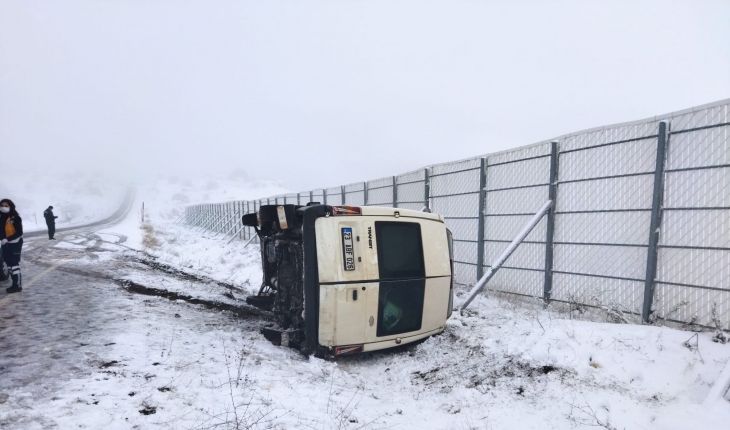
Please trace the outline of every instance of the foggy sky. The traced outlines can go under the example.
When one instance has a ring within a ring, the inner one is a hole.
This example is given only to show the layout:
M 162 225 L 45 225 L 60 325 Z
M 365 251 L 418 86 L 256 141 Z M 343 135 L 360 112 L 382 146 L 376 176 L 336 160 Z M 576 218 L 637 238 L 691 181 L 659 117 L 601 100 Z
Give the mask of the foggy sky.
M 55 174 L 63 170 L 99 166 L 133 177 L 143 172 L 173 173 L 193 178 L 242 169 L 257 177 L 276 179 L 294 191 L 378 178 L 425 166 L 524 145 L 590 127 L 647 117 L 730 97 L 730 1 L 527 2 L 387 1 L 288 2 L 198 1 L 0 1 L 0 170 L 25 164 Z

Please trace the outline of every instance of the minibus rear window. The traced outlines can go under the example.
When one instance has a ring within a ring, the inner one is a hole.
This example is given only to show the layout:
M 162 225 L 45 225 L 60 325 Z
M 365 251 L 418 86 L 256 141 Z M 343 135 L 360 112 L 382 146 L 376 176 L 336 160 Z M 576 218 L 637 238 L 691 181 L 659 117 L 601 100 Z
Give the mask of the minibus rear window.
M 377 337 L 381 337 L 412 332 L 421 330 L 425 291 L 425 279 L 410 279 L 406 280 L 390 281 L 381 282 L 379 288 Z
M 378 258 L 379 274 L 380 279 L 390 279 L 421 278 L 425 277 L 423 250 L 420 224 L 407 222 L 375 222 Z

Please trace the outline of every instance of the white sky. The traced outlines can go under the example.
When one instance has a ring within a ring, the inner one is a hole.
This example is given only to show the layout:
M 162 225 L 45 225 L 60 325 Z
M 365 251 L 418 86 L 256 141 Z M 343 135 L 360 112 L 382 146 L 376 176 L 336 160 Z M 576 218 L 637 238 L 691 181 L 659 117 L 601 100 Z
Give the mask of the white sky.
M 21 164 L 44 169 L 50 173 L 92 165 L 131 174 L 142 172 L 176 172 L 192 177 L 242 168 L 254 176 L 276 179 L 294 191 L 378 178 L 433 164 L 524 145 L 590 127 L 647 117 L 730 97 L 730 1 L 578 1 L 574 2 L 280 1 L 77 1 L 0 1 L 0 169 Z

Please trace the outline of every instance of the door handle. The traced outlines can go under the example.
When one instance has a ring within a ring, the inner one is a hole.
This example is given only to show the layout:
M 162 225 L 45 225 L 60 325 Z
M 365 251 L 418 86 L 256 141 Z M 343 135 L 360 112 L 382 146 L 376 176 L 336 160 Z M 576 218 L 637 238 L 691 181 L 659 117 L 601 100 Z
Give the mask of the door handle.
M 352 292 L 352 297 L 353 301 L 356 301 L 358 297 L 358 293 L 357 289 L 353 289 Z

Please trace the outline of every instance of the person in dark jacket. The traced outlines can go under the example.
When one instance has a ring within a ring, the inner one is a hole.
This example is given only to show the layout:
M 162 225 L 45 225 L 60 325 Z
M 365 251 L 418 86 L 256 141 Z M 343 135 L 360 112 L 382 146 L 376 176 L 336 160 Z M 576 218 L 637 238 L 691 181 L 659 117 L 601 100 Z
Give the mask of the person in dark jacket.
M 3 259 L 9 268 L 12 280 L 12 285 L 5 290 L 9 293 L 14 293 L 22 291 L 22 277 L 20 271 L 20 264 L 21 252 L 23 241 L 22 234 L 23 236 L 22 220 L 17 211 L 14 203 L 8 199 L 2 199 L 0 202 L 0 242 Z
M 48 229 L 49 240 L 55 240 L 54 236 L 55 234 L 55 219 L 59 217 L 53 214 L 53 206 L 49 206 L 44 212 L 44 216 Z

